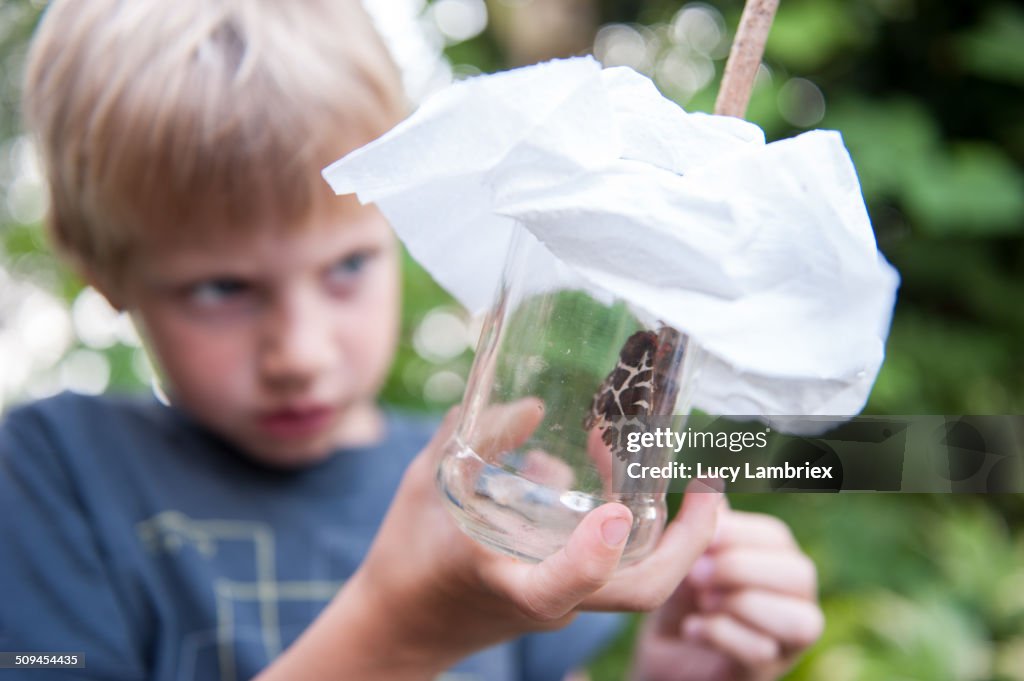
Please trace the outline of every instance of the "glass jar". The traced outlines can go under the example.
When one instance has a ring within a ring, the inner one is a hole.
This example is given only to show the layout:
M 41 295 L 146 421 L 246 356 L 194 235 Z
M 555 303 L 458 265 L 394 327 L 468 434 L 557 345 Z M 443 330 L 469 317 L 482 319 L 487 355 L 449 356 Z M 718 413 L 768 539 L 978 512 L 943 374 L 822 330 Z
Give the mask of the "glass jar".
M 466 389 L 459 421 L 438 468 L 438 486 L 461 528 L 473 538 L 490 547 L 522 559 L 538 561 L 559 550 L 586 513 L 607 502 L 619 502 L 632 509 L 633 525 L 620 566 L 641 558 L 652 550 L 665 526 L 667 479 L 633 480 L 624 473 L 629 461 L 641 458 L 645 465 L 666 465 L 673 451 L 647 449 L 638 454 L 627 454 L 620 444 L 631 423 L 657 415 L 660 424 L 683 427 L 700 365 L 700 352 L 681 333 L 654 320 L 644 323 L 640 311 L 604 293 L 554 258 L 526 229 L 516 227 L 494 306 L 485 320 Z

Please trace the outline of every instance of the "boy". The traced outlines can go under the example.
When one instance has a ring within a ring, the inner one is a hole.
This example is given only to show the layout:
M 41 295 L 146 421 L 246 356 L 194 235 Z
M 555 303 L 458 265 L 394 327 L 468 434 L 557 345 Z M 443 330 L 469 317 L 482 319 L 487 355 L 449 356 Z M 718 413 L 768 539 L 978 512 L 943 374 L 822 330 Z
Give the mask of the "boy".
M 357 3 L 351 1 L 57 0 L 48 8 L 30 51 L 26 91 L 28 122 L 38 136 L 51 186 L 53 238 L 72 265 L 116 307 L 131 313 L 159 367 L 173 404 L 64 395 L 14 411 L 0 429 L 1 651 L 80 651 L 87 665 L 78 679 L 430 679 L 449 668 L 475 679 L 557 679 L 586 658 L 615 628 L 614 615 L 577 614 L 579 610 L 655 610 L 639 642 L 636 678 L 768 679 L 777 677 L 820 632 L 813 568 L 779 522 L 729 511 L 717 493 L 691 494 L 652 557 L 615 574 L 631 520 L 627 508 L 610 503 L 587 515 L 564 551 L 533 567 L 491 553 L 462 536 L 442 506 L 432 482 L 439 451 L 450 431 L 450 418 L 429 442 L 426 425 L 378 409 L 374 401 L 394 350 L 399 306 L 395 240 L 378 211 L 330 194 L 317 172 L 329 161 L 383 133 L 405 114 L 396 73 Z M 533 411 L 512 406 L 491 416 L 491 427 L 506 437 L 526 437 Z

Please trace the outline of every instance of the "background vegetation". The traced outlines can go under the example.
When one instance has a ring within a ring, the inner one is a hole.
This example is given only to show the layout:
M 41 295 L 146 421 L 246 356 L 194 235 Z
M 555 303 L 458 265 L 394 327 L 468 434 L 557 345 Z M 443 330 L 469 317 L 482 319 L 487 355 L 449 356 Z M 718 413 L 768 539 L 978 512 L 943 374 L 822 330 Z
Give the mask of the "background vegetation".
M 782 0 L 748 116 L 776 140 L 816 126 L 841 130 L 858 168 L 880 247 L 903 276 L 887 357 L 867 410 L 881 414 L 1023 413 L 1024 407 L 1024 24 L 1024 8 L 1010 0 L 934 3 L 917 0 Z M 828 625 L 824 639 L 791 675 L 791 679 L 966 681 L 1024 680 L 1024 505 L 1019 496 L 764 495 L 734 499 L 735 506 L 775 513 L 790 522 L 799 540 L 817 561 Z M 90 391 L 137 386 L 149 379 L 147 364 L 130 329 L 52 260 L 38 226 L 46 207 L 30 144 L 18 134 L 18 83 L 24 45 L 43 2 L 5 0 L 0 9 L 0 404 L 69 388 Z M 424 25 L 445 48 L 459 76 L 593 49 L 605 63 L 629 64 L 653 76 L 663 91 L 691 110 L 710 110 L 741 4 L 738 0 L 683 4 L 678 0 L 494 0 L 438 0 L 425 12 Z M 403 346 L 385 393 L 386 401 L 417 408 L 440 409 L 460 397 L 477 328 L 411 261 L 406 263 Z M 592 667 L 598 679 L 621 679 L 630 646 L 625 639 Z

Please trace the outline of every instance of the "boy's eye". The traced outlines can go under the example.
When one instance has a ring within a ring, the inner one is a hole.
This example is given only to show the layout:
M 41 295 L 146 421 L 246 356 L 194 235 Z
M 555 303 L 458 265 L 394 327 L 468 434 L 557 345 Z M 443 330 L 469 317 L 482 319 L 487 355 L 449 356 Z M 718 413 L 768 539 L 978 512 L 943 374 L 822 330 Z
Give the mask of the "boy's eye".
M 337 262 L 329 269 L 328 274 L 329 283 L 333 285 L 344 287 L 350 286 L 356 282 L 360 274 L 363 272 L 373 255 L 370 251 L 361 251 L 348 255 Z
M 222 304 L 240 299 L 245 294 L 251 292 L 251 285 L 239 279 L 227 278 L 217 278 L 195 284 L 188 288 L 188 296 L 191 302 L 201 306 L 208 307 Z

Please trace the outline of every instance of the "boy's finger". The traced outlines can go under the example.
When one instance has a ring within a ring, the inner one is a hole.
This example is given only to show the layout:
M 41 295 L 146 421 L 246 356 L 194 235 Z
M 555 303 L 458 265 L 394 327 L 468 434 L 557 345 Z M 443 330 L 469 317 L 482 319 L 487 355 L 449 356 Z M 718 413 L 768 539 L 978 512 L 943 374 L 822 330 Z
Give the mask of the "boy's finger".
M 491 406 L 478 416 L 479 424 L 472 441 L 467 444 L 485 461 L 493 461 L 499 456 L 519 446 L 528 439 L 544 418 L 544 409 L 543 402 L 536 398 L 523 398 L 510 403 Z
M 525 478 L 533 482 L 544 485 L 554 490 L 567 490 L 571 488 L 575 479 L 575 473 L 572 467 L 563 460 L 539 449 L 527 451 L 521 473 Z
M 782 652 L 778 641 L 726 615 L 691 616 L 682 624 L 682 635 L 687 639 L 708 643 L 725 653 L 747 668 L 760 668 L 780 658 Z
M 809 599 L 815 598 L 817 593 L 817 571 L 813 562 L 804 554 L 794 551 L 767 551 L 763 549 L 737 547 L 726 551 L 705 555 L 689 576 L 687 580 L 700 589 L 755 589 L 782 593 Z
M 824 616 L 816 603 L 800 598 L 760 591 L 744 591 L 726 596 L 721 610 L 730 614 L 750 626 L 775 639 L 788 647 L 801 649 L 811 645 L 820 637 L 824 627 Z
M 662 636 L 674 637 L 678 634 L 681 623 L 684 617 L 695 612 L 697 604 L 695 590 L 685 579 L 671 595 L 668 600 L 651 615 L 651 623 L 658 634 Z
M 643 561 L 645 568 L 657 574 L 671 575 L 674 586 L 682 581 L 698 557 L 703 554 L 714 537 L 723 497 L 721 490 L 698 479 L 689 484 L 681 507 L 677 515 L 667 527 L 655 552 Z
M 569 614 L 588 596 L 605 585 L 614 575 L 632 526 L 632 513 L 622 504 L 608 503 L 597 508 L 586 515 L 570 536 L 565 546 L 539 564 L 529 566 L 504 560 L 493 563 L 489 571 L 494 585 L 519 606 L 522 611 L 535 621 L 544 622 L 557 620 Z
M 603 441 L 603 433 L 599 428 L 593 427 L 587 433 L 587 452 L 595 467 L 603 483 L 604 491 L 606 495 L 611 492 L 612 480 L 612 453 L 610 447 Z
M 760 547 L 780 547 L 799 548 L 788 525 L 776 517 L 763 514 L 731 510 L 720 517 L 720 529 L 711 550 L 718 551 L 731 546 Z
M 712 538 L 722 497 L 721 493 L 698 480 L 690 483 L 681 508 L 675 519 L 668 526 L 654 552 L 639 562 L 622 569 L 612 582 L 584 602 L 586 609 L 607 610 L 654 610 L 665 602 L 684 578 L 696 560 L 707 548 Z

